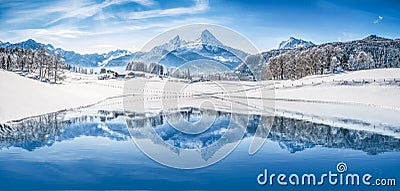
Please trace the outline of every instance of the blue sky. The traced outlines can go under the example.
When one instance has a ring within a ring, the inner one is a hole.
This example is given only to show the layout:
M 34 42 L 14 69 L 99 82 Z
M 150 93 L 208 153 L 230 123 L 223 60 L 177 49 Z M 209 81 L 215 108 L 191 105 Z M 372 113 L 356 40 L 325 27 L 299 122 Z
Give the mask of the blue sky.
M 244 1 L 226 0 L 96 0 L 34 0 L 30 1 L 16 0 L 0 0 L 0 40 L 15 42 L 31 38 L 44 43 L 50 43 L 57 47 L 82 53 L 105 52 L 118 48 L 133 51 L 139 50 L 145 43 L 158 34 L 170 28 L 186 24 L 201 23 L 206 23 L 222 25 L 230 28 L 242 34 L 255 44 L 262 51 L 276 48 L 280 41 L 287 39 L 291 36 L 313 41 L 318 44 L 327 42 L 360 39 L 371 34 L 391 38 L 400 38 L 400 2 L 393 0 L 360 0 L 350 1 L 346 0 L 326 1 L 321 0 L 295 1 L 262 1 L 248 0 Z

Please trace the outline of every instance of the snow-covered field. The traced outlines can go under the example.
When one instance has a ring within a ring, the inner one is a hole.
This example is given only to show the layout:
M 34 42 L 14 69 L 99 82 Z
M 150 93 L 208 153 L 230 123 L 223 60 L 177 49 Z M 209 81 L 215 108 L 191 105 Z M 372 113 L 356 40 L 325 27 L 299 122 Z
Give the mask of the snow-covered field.
M 293 81 L 289 80 L 281 81 L 276 81 L 276 99 L 275 103 L 276 111 L 276 115 L 278 115 L 340 127 L 361 130 L 373 131 L 382 134 L 396 137 L 400 137 L 400 69 L 376 69 L 374 70 L 359 71 L 341 74 L 318 76 L 312 76 Z
M 289 99 L 301 101 L 322 101 L 334 103 L 351 104 L 360 104 L 372 106 L 396 109 L 400 109 L 400 69 L 396 68 L 390 69 L 380 69 L 360 71 L 331 75 L 310 76 L 299 80 L 295 80 L 275 81 L 276 91 L 276 97 L 280 99 Z
M 0 123 L 12 120 L 16 120 L 31 116 L 43 114 L 56 111 L 90 105 L 113 96 L 118 96 L 122 94 L 123 81 L 111 80 L 107 80 L 107 82 L 98 81 L 96 77 L 86 75 L 71 73 L 66 74 L 68 78 L 63 84 L 59 85 L 45 83 L 20 76 L 17 74 L 0 70 L 0 88 L 1 92 L 0 97 Z

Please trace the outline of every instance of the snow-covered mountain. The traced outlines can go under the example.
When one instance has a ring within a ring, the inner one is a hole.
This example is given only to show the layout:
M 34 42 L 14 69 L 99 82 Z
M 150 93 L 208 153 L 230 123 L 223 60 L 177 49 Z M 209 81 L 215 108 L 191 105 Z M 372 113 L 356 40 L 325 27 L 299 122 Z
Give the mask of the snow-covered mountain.
M 203 59 L 217 62 L 230 69 L 236 68 L 247 55 L 245 52 L 233 48 L 225 45 L 218 40 L 210 31 L 204 30 L 195 41 L 185 41 L 178 35 L 173 38 L 168 42 L 154 47 L 148 52 L 137 52 L 133 53 L 126 50 L 116 50 L 101 54 L 96 53 L 90 54 L 80 54 L 73 51 L 68 51 L 61 48 L 56 48 L 50 44 L 44 44 L 31 39 L 22 42 L 14 43 L 0 41 L 0 47 L 9 48 L 20 48 L 37 50 L 44 47 L 48 53 L 52 54 L 59 53 L 66 63 L 73 66 L 84 67 L 97 67 L 120 66 L 125 66 L 133 60 L 143 62 L 147 64 L 154 63 L 158 63 L 168 67 L 177 67 L 189 61 L 199 60 Z M 207 73 L 203 68 L 201 71 Z M 212 67 L 208 67 L 211 72 Z
M 42 47 L 45 47 L 46 51 L 52 54 L 59 53 L 66 63 L 70 65 L 82 67 L 87 67 L 108 66 L 125 66 L 132 58 L 134 54 L 126 50 L 119 50 L 111 51 L 107 53 L 101 54 L 93 53 L 95 54 L 80 54 L 73 51 L 68 51 L 60 48 L 56 48 L 49 44 L 44 44 L 36 41 L 32 39 L 27 40 L 22 42 L 15 43 L 3 42 L 0 41 L 0 47 L 7 48 L 18 48 L 38 50 Z
M 196 40 L 192 41 L 186 41 L 181 39 L 179 35 L 178 35 L 173 38 L 168 42 L 160 45 L 153 48 L 148 52 L 141 53 L 136 55 L 134 59 L 135 61 L 139 61 L 148 64 L 153 62 L 161 64 L 167 68 L 174 67 L 178 67 L 185 63 L 192 61 L 199 60 L 208 60 L 212 62 L 217 62 L 230 69 L 236 68 L 247 55 L 246 53 L 240 50 L 227 46 L 222 43 L 208 30 L 204 30 Z M 207 73 L 207 67 L 201 69 L 202 73 Z
M 224 46 L 211 32 L 206 29 L 207 30 L 202 31 L 201 35 L 197 38 L 196 43 L 201 44 L 205 44 L 217 46 L 222 46 L 222 47 Z
M 293 38 L 295 37 L 290 37 L 288 40 L 284 41 L 282 41 L 279 45 L 278 49 L 293 49 L 297 48 L 304 47 L 314 46 L 315 44 L 310 41 L 306 41 L 301 39 Z

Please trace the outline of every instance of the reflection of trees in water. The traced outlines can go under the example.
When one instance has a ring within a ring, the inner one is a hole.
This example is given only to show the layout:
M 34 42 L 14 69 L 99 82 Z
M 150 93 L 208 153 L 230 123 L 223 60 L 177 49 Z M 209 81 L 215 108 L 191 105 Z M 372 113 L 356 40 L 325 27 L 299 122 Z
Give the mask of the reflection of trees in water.
M 216 135 L 212 130 L 227 128 L 226 123 L 219 123 L 219 126 L 212 127 L 210 131 L 206 131 L 204 135 L 190 138 L 180 139 L 184 135 L 166 124 L 165 114 L 159 113 L 127 113 L 101 110 L 94 114 L 88 114 L 84 112 L 74 111 L 68 111 L 48 114 L 40 116 L 25 119 L 6 125 L 4 124 L 0 125 L 0 148 L 16 147 L 20 147 L 30 151 L 40 147 L 49 146 L 53 145 L 57 141 L 61 141 L 75 138 L 81 136 L 99 136 L 108 138 L 119 141 L 126 141 L 129 137 L 129 133 L 124 123 L 111 123 L 110 121 L 125 115 L 127 125 L 132 136 L 139 138 L 147 138 L 151 140 L 156 144 L 162 145 L 179 154 L 179 150 L 164 140 L 168 140 L 177 142 L 181 145 L 189 145 L 194 141 L 201 141 L 206 146 L 202 154 L 204 159 L 208 159 L 223 146 L 233 141 L 228 139 L 217 141 L 222 138 L 221 135 Z M 268 139 L 279 143 L 282 149 L 286 149 L 293 153 L 299 151 L 316 146 L 321 146 L 329 148 L 341 148 L 359 150 L 363 151 L 369 154 L 377 154 L 385 152 L 400 152 L 400 139 L 365 131 L 346 129 L 300 120 L 281 117 L 275 117 L 274 124 L 271 129 L 260 129 L 264 131 L 256 131 L 259 124 L 268 124 L 267 121 L 272 119 L 255 115 L 251 115 L 248 119 L 248 115 L 233 115 L 230 113 L 218 111 L 209 112 L 205 109 L 201 115 L 201 117 L 215 115 L 217 120 L 228 120 L 233 117 L 239 126 L 236 130 L 241 129 L 240 126 L 246 127 L 246 132 L 245 137 L 258 136 L 265 137 L 268 133 Z M 159 134 L 155 134 L 153 129 L 157 129 L 159 133 L 166 133 L 161 140 Z M 191 112 L 183 112 L 185 119 L 190 119 Z M 181 112 L 167 114 L 175 118 L 182 113 Z M 199 113 L 194 112 L 195 117 L 199 117 Z
M 69 111 L 64 112 L 59 112 L 28 118 L 13 122 L 10 124 L 0 124 L 0 148 L 16 147 L 20 147 L 30 151 L 35 150 L 36 148 L 53 145 L 57 141 L 61 141 L 75 138 L 81 136 L 101 136 L 116 140 L 126 140 L 129 136 L 124 124 L 109 124 L 101 122 L 104 117 L 104 122 L 111 120 L 119 116 L 109 112 L 108 113 L 100 112 L 95 115 L 83 115 L 72 117 L 68 117 L 68 114 L 76 114 Z
M 400 152 L 400 139 L 371 132 L 365 131 L 348 129 L 294 119 L 282 117 L 275 117 L 272 128 L 265 128 L 255 134 L 259 124 L 269 124 L 268 121 L 273 119 L 266 117 L 262 117 L 259 115 L 250 115 L 248 122 L 247 115 L 235 115 L 235 121 L 242 126 L 246 126 L 246 132 L 245 137 L 257 136 L 264 137 L 268 134 L 268 139 L 277 142 L 282 149 L 286 149 L 293 153 L 317 146 L 321 146 L 329 148 L 339 148 L 359 150 L 372 154 L 377 154 L 385 152 Z M 137 118 L 130 118 L 127 122 L 129 127 L 133 127 L 132 134 L 138 138 L 146 138 L 146 135 L 139 130 L 144 127 L 149 127 L 156 128 L 166 123 L 162 114 L 151 116 L 153 117 L 137 117 L 141 115 L 135 114 Z M 228 145 L 229 141 L 215 141 L 216 145 L 209 144 L 207 148 L 207 152 L 215 153 L 217 149 L 221 148 L 223 143 Z M 218 117 L 230 115 L 230 113 L 218 112 Z M 152 139 L 153 141 L 164 145 L 169 145 L 159 140 Z M 169 131 L 173 134 L 167 137 L 175 137 L 173 133 L 182 134 L 181 132 Z M 196 139 L 183 139 L 178 141 L 197 141 Z M 214 134 L 210 134 L 208 139 L 213 139 Z M 184 117 L 188 118 L 188 113 L 186 112 Z M 175 113 L 174 115 L 179 115 L 179 113 Z M 168 128 L 166 125 L 164 128 Z M 203 153 L 201 154 L 208 155 Z
M 1 128 L 0 133 L 0 142 L 3 147 L 15 146 L 24 148 L 28 150 L 33 150 L 38 147 L 47 146 L 53 144 L 54 137 L 59 136 L 62 132 L 63 127 L 69 123 L 63 120 L 64 114 L 55 113 L 51 113 L 51 114 L 25 119 L 10 125 L 3 125 L 9 128 Z
M 369 154 L 376 154 L 386 152 L 396 152 L 400 151 L 400 140 L 393 137 L 387 136 L 365 131 L 354 130 L 341 128 L 294 119 L 282 117 L 275 117 L 275 121 L 268 138 L 279 143 L 282 148 L 288 149 L 292 153 L 303 150 L 307 148 L 313 147 L 316 145 L 331 148 L 341 148 L 359 150 L 366 152 Z

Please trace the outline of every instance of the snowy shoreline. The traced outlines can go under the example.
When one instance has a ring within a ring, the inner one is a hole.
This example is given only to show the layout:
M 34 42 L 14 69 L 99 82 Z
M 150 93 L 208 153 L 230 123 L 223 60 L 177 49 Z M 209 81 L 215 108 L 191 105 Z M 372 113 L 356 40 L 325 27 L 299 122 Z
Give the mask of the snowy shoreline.
M 41 82 L 20 76 L 16 73 L 0 70 L 0 88 L 3 93 L 0 96 L 0 123 L 4 123 L 8 121 L 18 120 L 24 118 L 53 112 L 63 110 L 68 110 L 97 103 L 110 97 L 122 95 L 122 88 L 118 88 L 116 84 L 123 86 L 123 81 L 110 80 L 105 84 L 100 83 L 95 76 L 91 76 L 72 73 L 67 73 L 67 80 L 60 85 L 54 84 L 50 84 Z
M 331 75 L 311 76 L 298 80 L 283 80 L 275 82 L 275 86 L 276 110 L 303 112 L 307 113 L 310 108 L 303 108 L 299 102 L 313 103 L 314 107 L 326 104 L 354 105 L 354 106 L 372 107 L 392 110 L 396 112 L 400 111 L 400 73 L 400 69 L 380 69 L 360 71 Z M 4 92 L 0 96 L 0 123 L 18 120 L 29 117 L 53 112 L 89 106 L 115 96 L 123 96 L 124 80 L 98 80 L 97 76 L 72 73 L 67 73 L 67 78 L 61 85 L 49 84 L 33 80 L 23 77 L 11 72 L 0 70 L 0 89 Z M 254 82 L 246 82 L 244 84 L 250 85 Z M 313 113 L 319 113 L 314 108 Z M 322 110 L 325 114 L 330 112 Z M 329 115 L 336 115 L 343 111 L 338 111 L 339 113 Z M 197 86 L 203 86 L 199 82 Z M 250 90 L 248 95 L 253 93 Z

